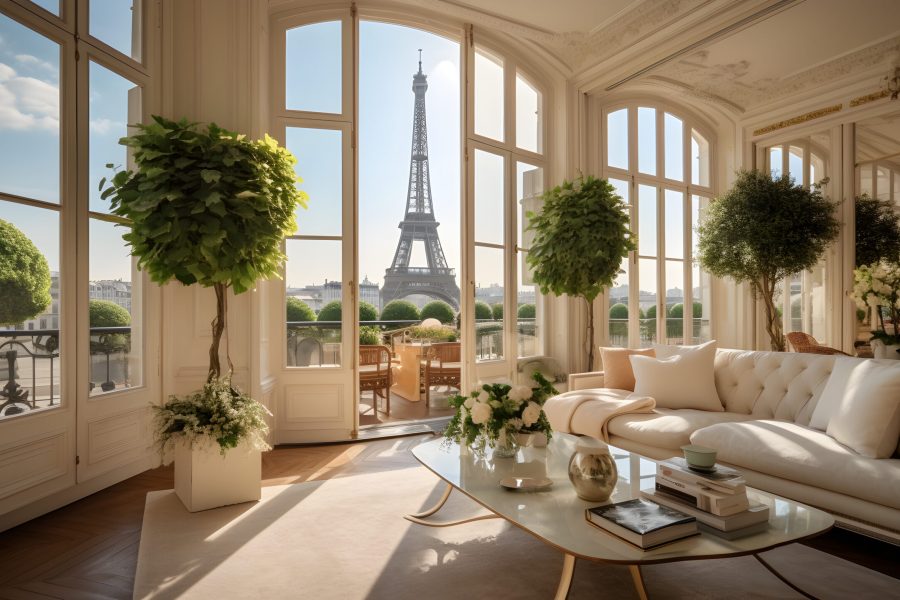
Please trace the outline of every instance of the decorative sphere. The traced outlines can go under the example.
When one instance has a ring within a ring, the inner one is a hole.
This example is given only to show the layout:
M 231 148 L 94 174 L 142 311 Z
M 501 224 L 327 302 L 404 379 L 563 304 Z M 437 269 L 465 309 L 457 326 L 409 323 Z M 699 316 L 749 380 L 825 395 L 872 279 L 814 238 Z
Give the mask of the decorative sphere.
M 441 327 L 442 323 L 438 319 L 434 318 L 427 318 L 421 322 L 421 327 Z
M 579 497 L 585 500 L 593 502 L 607 501 L 615 488 L 618 476 L 616 464 L 610 453 L 607 445 L 603 442 L 594 438 L 584 437 L 577 442 L 576 451 L 571 457 L 568 469 L 569 477 Z

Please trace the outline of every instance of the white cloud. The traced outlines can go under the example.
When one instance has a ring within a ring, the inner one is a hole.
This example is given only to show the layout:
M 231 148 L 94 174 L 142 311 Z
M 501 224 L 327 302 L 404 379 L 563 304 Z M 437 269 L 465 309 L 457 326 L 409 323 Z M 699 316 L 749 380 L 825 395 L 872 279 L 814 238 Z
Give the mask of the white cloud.
M 55 75 L 58 75 L 58 68 L 52 64 L 29 54 L 18 54 L 14 56 L 18 62 L 25 65 L 41 68 Z
M 91 132 L 103 135 L 107 134 L 111 131 L 125 131 L 126 127 L 124 123 L 104 118 L 90 120 L 89 125 Z
M 59 86 L 35 78 L 18 76 L 15 70 L 4 63 L 0 63 L 0 130 L 40 130 L 59 131 Z

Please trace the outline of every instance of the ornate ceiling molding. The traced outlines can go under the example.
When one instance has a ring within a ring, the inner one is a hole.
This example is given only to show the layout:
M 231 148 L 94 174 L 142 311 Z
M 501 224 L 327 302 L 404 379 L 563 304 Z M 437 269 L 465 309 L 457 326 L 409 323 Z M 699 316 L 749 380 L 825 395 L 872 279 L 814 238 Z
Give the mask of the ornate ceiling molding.
M 843 109 L 843 103 L 830 106 L 812 111 L 754 130 L 753 135 L 758 136 L 774 131 L 803 123 L 820 118 L 839 111 Z

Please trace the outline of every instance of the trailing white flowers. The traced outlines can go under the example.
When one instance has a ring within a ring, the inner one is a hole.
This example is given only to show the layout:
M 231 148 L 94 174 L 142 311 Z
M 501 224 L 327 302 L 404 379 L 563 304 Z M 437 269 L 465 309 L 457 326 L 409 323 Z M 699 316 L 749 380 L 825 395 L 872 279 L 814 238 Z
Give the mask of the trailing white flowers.
M 855 285 L 851 295 L 860 309 L 865 310 L 875 309 L 877 329 L 873 333 L 873 337 L 881 339 L 887 344 L 900 343 L 900 264 L 895 262 L 881 261 L 882 262 L 861 266 L 854 270 Z M 891 324 L 886 326 L 885 316 Z

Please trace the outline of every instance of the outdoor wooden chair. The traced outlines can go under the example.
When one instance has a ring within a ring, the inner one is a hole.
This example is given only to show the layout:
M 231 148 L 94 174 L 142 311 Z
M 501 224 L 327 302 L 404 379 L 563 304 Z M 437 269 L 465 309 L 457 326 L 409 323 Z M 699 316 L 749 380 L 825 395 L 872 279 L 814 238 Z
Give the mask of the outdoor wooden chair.
M 369 391 L 373 392 L 373 413 L 377 416 L 378 408 L 378 399 L 380 395 L 385 401 L 385 414 L 390 416 L 390 389 L 392 384 L 391 367 L 391 353 L 389 347 L 382 345 L 359 345 L 359 378 L 360 392 Z
M 426 406 L 429 407 L 431 386 L 446 385 L 459 389 L 461 384 L 461 346 L 459 342 L 432 343 L 427 352 L 424 370 L 424 387 Z
M 849 355 L 837 349 L 822 345 L 812 336 L 803 332 L 790 332 L 785 335 L 791 347 L 798 353 L 808 353 L 828 355 L 843 355 L 847 356 Z

